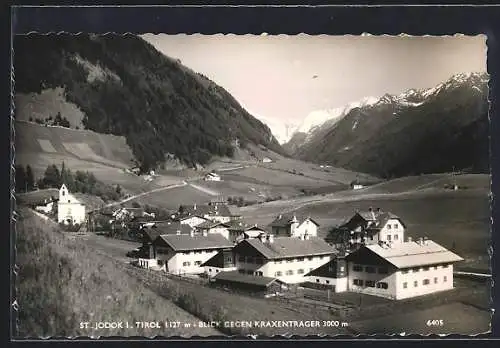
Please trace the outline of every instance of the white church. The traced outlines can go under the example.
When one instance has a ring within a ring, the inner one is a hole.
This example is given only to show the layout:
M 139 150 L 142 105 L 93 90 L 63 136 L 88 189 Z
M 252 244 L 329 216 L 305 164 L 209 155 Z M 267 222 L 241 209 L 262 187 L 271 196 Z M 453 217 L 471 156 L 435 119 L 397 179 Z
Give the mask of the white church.
M 85 205 L 74 196 L 69 191 L 64 183 L 59 190 L 58 211 L 58 215 L 57 219 L 59 223 L 70 224 L 81 224 L 85 222 L 86 214 Z

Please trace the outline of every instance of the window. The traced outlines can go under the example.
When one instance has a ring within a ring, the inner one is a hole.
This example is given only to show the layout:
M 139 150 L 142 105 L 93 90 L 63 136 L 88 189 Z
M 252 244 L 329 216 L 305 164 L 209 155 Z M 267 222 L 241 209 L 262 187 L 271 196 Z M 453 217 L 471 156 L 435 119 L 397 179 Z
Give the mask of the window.
M 394 236 L 394 240 L 398 240 L 398 236 L 396 233 Z
M 434 283 L 437 284 L 438 283 L 438 279 L 436 276 L 434 279 Z
M 190 266 L 190 262 L 183 262 L 183 266 L 185 267 Z
M 319 260 L 323 260 L 324 256 L 319 256 Z
M 387 226 L 387 229 L 391 229 L 391 225 L 389 223 Z
M 414 281 L 414 287 L 418 287 L 418 281 Z
M 304 274 L 304 269 L 298 269 L 297 272 L 297 274 Z
M 237 271 L 241 274 L 245 274 L 247 272 L 245 270 L 241 269 Z
M 330 281 L 328 280 L 325 281 L 326 284 L 330 284 Z
M 436 269 L 439 267 L 435 266 L 433 268 L 434 270 L 438 270 Z
M 403 284 L 403 288 L 406 289 L 408 284 L 406 283 L 408 282 L 404 282 Z
M 362 272 L 363 270 L 362 266 L 360 265 L 354 265 L 353 267 L 353 271 L 358 272 Z
M 401 271 L 402 274 L 407 274 L 408 273 L 408 269 L 404 269 L 402 270 Z
M 311 261 L 315 258 L 313 257 L 308 257 L 308 260 Z
M 202 261 L 195 261 L 194 265 L 197 265 L 198 266 L 202 264 Z
M 372 235 L 369 237 L 372 242 L 374 240 L 374 236 Z
M 276 273 L 275 271 L 275 276 L 278 277 L 282 276 L 282 272 L 281 271 L 277 271 Z
M 388 289 L 388 284 L 385 282 L 380 282 L 378 283 L 377 284 L 377 288 L 386 289 Z
M 393 227 L 395 228 L 393 229 L 398 229 L 398 227 L 399 227 L 397 223 L 396 224 L 395 223 Z
M 392 237 L 391 239 L 391 235 L 387 235 L 387 241 L 391 241 Z
M 247 270 L 247 274 L 249 275 L 253 275 L 254 272 L 251 270 Z
M 296 260 L 299 262 L 301 262 L 305 260 L 303 259 L 305 258 L 301 257 Z
M 428 271 L 429 269 L 429 267 L 423 267 L 423 271 Z
M 257 274 L 255 275 L 259 276 L 263 276 L 263 272 L 261 271 L 259 271 L 255 273 Z
M 344 272 L 345 271 L 345 267 L 344 266 L 340 266 L 340 272 Z
M 423 281 L 423 285 L 429 285 L 430 284 L 430 280 L 428 279 L 424 279 Z
M 369 287 L 375 287 L 375 281 L 369 280 L 366 281 L 366 286 Z
M 388 268 L 386 267 L 380 267 L 382 268 L 378 268 L 378 273 L 381 274 L 387 274 L 388 272 Z
M 275 261 L 276 264 L 282 264 L 282 260 L 277 260 L 279 261 Z
M 443 282 L 447 282 L 447 276 L 444 276 L 443 278 Z
M 212 272 L 212 269 L 210 267 L 209 272 Z
M 365 268 L 365 272 L 370 273 L 375 273 L 375 268 L 371 266 L 366 266 Z
M 245 257 L 243 256 L 239 256 L 238 259 L 239 262 L 245 262 Z
M 216 269 L 216 273 L 220 272 L 218 271 L 220 270 Z
M 449 264 L 445 264 L 444 263 L 443 268 L 449 268 L 450 265 Z
M 316 282 L 319 283 L 321 281 L 318 279 L 316 279 Z
M 353 282 L 353 284 L 359 286 L 363 286 L 363 280 L 359 279 L 354 279 Z
M 287 258 L 286 263 L 290 263 L 293 262 L 293 259 L 288 259 Z
M 417 267 L 415 268 L 414 269 L 413 267 L 412 272 L 415 273 L 419 272 L 419 268 Z
M 230 257 L 227 257 L 226 261 L 228 262 L 232 262 L 232 257 L 228 256 Z

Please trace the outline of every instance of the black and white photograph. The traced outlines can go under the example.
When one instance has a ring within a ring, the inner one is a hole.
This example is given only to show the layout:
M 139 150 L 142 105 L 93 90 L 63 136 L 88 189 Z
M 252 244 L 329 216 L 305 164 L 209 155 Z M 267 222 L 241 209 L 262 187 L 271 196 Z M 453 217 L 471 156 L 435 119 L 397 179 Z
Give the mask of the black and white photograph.
M 490 332 L 492 283 L 490 265 L 491 219 L 490 133 L 486 35 L 466 36 L 313 35 L 93 34 L 30 34 L 13 36 L 15 179 L 16 338 L 81 337 L 262 337 L 390 335 L 476 335 Z

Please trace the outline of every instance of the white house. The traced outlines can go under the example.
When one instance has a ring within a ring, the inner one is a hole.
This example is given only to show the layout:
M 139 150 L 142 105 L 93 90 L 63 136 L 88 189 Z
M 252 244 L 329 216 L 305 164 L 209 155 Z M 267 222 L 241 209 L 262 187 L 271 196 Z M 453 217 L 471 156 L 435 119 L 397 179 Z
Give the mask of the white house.
M 331 244 L 347 244 L 349 249 L 355 249 L 362 245 L 378 244 L 381 241 L 391 243 L 402 243 L 405 238 L 405 233 L 406 225 L 398 216 L 389 212 L 385 212 L 380 209 L 375 209 L 369 208 L 369 210 L 364 212 L 357 212 L 345 223 L 334 230 L 325 240 Z
M 221 177 L 217 173 L 211 172 L 212 173 L 208 173 L 204 178 L 205 181 L 221 181 Z
M 182 274 L 200 274 L 204 273 L 204 267 L 201 265 L 214 256 L 220 251 L 226 249 L 231 249 L 232 243 L 220 234 L 198 235 L 192 233 L 187 235 L 183 234 L 161 235 L 156 238 L 153 243 L 154 256 L 158 261 L 159 266 L 164 270 L 169 273 L 181 275 Z
M 352 187 L 352 189 L 356 190 L 361 189 L 364 187 L 362 184 L 353 184 Z
M 230 239 L 229 236 L 228 224 L 217 221 L 206 221 L 198 225 L 196 225 L 195 229 L 201 234 L 205 233 L 208 234 L 212 234 L 217 233 L 223 236 L 227 239 Z
M 180 219 L 176 220 L 182 224 L 188 225 L 191 227 L 195 227 L 206 222 L 207 222 L 211 221 L 203 217 L 195 215 L 189 215 L 191 216 L 187 216 L 179 218 Z
M 264 157 L 262 160 L 263 163 L 269 163 L 273 161 L 268 157 Z
M 277 236 L 298 237 L 310 236 L 311 237 L 316 237 L 317 235 L 319 225 L 316 221 L 309 217 L 298 217 L 294 214 L 292 215 L 284 214 L 280 214 L 272 221 L 270 225 L 272 234 Z
M 305 275 L 307 281 L 316 285 L 320 285 L 324 288 L 328 288 L 333 290 L 334 293 L 343 292 L 347 291 L 348 287 L 348 277 L 347 262 L 343 256 L 338 256 L 327 263 L 311 271 Z
M 59 190 L 58 211 L 58 215 L 57 219 L 59 223 L 70 224 L 80 224 L 84 222 L 86 218 L 85 205 L 73 195 L 69 193 L 69 191 L 64 183 Z
M 45 199 L 43 202 L 36 205 L 35 206 L 35 210 L 41 212 L 45 214 L 48 214 L 54 211 L 55 205 L 55 199 Z
M 235 220 L 227 224 L 228 226 L 229 240 L 236 243 L 244 239 L 261 237 L 259 236 L 269 234 L 266 230 L 256 225 L 250 225 L 241 220 Z
M 215 276 L 220 272 L 227 272 L 236 270 L 233 251 L 230 249 L 223 249 L 200 266 L 204 267 L 205 273 L 210 279 Z
M 396 244 L 384 243 L 363 246 L 346 257 L 348 265 L 348 291 L 360 292 L 397 300 L 453 289 L 453 264 L 464 259 L 434 242 L 426 239 L 415 241 L 410 240 Z
M 306 281 L 305 274 L 330 261 L 336 251 L 319 237 L 307 237 L 303 239 L 291 237 L 274 237 L 272 234 L 258 238 L 253 238 L 245 239 L 235 245 L 234 249 L 235 265 L 240 273 L 276 278 L 285 283 L 300 283 Z
M 239 217 L 232 214 L 226 204 L 219 202 L 212 202 L 208 204 L 181 205 L 178 210 L 174 215 L 172 219 L 181 219 L 188 218 L 192 216 L 196 216 L 208 220 L 221 222 L 226 223 Z

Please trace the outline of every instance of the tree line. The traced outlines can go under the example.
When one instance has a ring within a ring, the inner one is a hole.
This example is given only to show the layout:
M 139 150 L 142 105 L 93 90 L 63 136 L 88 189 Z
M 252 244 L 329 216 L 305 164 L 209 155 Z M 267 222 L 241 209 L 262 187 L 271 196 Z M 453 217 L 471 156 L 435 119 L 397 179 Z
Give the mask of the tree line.
M 34 190 L 36 188 L 40 189 L 55 188 L 59 189 L 64 182 L 70 192 L 74 192 L 88 194 L 100 197 L 105 201 L 116 201 L 123 197 L 124 193 L 120 185 L 108 185 L 97 180 L 93 173 L 85 171 L 80 171 L 72 172 L 63 162 L 60 169 L 56 164 L 48 165 L 42 177 L 36 180 L 36 186 L 32 168 L 28 165 L 26 169 L 22 166 L 16 166 L 16 192 L 25 192 Z

